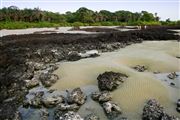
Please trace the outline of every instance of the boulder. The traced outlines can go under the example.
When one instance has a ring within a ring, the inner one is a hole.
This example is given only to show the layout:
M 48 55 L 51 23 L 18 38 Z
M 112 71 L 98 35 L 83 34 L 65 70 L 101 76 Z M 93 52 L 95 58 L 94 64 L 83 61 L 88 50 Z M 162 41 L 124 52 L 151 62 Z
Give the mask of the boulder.
M 80 88 L 76 88 L 72 90 L 72 92 L 67 91 L 67 99 L 68 103 L 76 103 L 80 105 L 84 104 L 86 99 L 86 95 L 84 94 Z
M 99 102 L 106 102 L 111 100 L 112 98 L 112 94 L 111 96 L 110 92 L 106 91 L 101 91 L 103 92 L 93 92 L 91 96 L 92 99 Z
M 44 94 L 44 92 L 37 92 L 39 93 L 35 93 L 34 99 L 33 97 L 29 102 L 28 100 L 28 105 L 29 105 L 36 108 L 41 108 L 42 106 L 42 97 Z
M 112 102 L 113 101 L 107 101 L 109 102 L 104 102 L 102 105 L 103 108 L 106 114 L 109 119 L 113 119 L 117 118 L 121 113 L 122 115 L 122 110 L 121 109 L 117 104 Z
M 120 84 L 124 82 L 124 81 L 128 76 L 124 74 L 120 73 L 118 73 L 110 71 L 111 72 L 106 72 L 102 74 L 100 74 L 97 78 L 98 82 L 98 86 L 101 91 L 106 90 L 111 91 L 117 88 Z

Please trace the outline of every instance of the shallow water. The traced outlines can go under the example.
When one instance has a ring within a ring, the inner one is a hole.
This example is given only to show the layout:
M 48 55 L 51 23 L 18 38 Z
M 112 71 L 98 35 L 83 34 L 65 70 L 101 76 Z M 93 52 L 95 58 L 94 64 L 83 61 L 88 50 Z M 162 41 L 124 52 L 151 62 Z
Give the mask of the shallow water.
M 128 46 L 115 52 L 107 53 L 102 53 L 100 57 L 94 58 L 83 59 L 75 62 L 66 62 L 60 63 L 59 69 L 55 72 L 60 78 L 58 82 L 51 87 L 59 90 L 63 90 L 77 87 L 82 86 L 86 87 L 87 86 L 97 86 L 97 81 L 96 79 L 99 74 L 106 71 L 110 71 L 121 72 L 126 74 L 130 77 L 122 85 L 118 87 L 118 89 L 112 92 L 113 96 L 113 101 L 117 102 L 123 111 L 123 115 L 128 117 L 130 119 L 136 120 L 140 119 L 140 118 L 144 104 L 147 99 L 154 98 L 158 100 L 165 107 L 168 112 L 172 114 L 180 117 L 180 116 L 175 110 L 175 102 L 177 99 L 179 88 L 171 88 L 171 86 L 164 84 L 162 80 L 158 80 L 159 78 L 152 73 L 157 71 L 165 73 L 170 72 L 175 72 L 180 71 L 180 60 L 175 57 L 180 55 L 180 43 L 176 41 L 155 41 L 151 42 L 150 41 Z M 90 100 L 85 104 L 88 104 L 104 119 L 106 119 L 102 112 L 101 108 L 97 107 L 96 103 Z M 137 65 L 144 65 L 148 67 L 148 72 L 138 72 L 131 68 L 131 67 Z M 79 111 L 83 111 L 87 108 L 82 107 Z M 83 115 L 83 112 L 79 113 Z

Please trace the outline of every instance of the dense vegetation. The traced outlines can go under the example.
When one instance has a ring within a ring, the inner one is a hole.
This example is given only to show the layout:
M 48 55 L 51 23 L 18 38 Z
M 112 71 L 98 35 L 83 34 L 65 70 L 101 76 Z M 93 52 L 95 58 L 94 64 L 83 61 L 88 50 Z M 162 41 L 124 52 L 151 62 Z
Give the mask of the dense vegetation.
M 41 10 L 39 8 L 29 9 L 25 8 L 27 9 L 20 10 L 18 7 L 14 6 L 10 6 L 10 7 L 0 9 L 0 29 L 6 28 L 8 29 L 19 28 L 40 27 L 47 27 L 68 26 L 84 26 L 88 25 L 97 26 L 101 25 L 105 26 L 118 25 L 166 25 L 173 25 L 180 24 L 180 21 L 177 21 L 173 22 L 168 19 L 165 21 L 159 21 L 160 19 L 161 18 L 157 16 L 157 13 L 153 14 L 146 11 L 136 12 L 134 13 L 129 11 L 119 10 L 121 11 L 111 12 L 106 10 L 102 10 L 98 12 L 97 11 L 93 11 L 83 7 L 78 9 L 76 12 L 69 12 L 69 11 L 64 14 L 50 12 Z

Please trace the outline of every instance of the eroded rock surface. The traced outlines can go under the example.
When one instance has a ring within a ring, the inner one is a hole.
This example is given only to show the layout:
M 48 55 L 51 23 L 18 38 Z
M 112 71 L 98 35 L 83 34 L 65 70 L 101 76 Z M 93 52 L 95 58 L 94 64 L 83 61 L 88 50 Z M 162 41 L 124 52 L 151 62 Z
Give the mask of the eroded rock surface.
M 117 88 L 120 84 L 124 82 L 128 76 L 124 74 L 110 71 L 111 72 L 104 72 L 104 73 L 99 75 L 97 78 L 98 82 L 98 86 L 101 91 L 106 90 L 111 91 Z

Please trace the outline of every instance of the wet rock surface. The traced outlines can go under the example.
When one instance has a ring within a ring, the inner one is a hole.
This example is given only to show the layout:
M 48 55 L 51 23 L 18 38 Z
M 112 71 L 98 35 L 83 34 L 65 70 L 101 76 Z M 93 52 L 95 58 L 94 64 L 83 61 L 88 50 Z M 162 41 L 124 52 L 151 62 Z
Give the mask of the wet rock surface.
M 166 40 L 173 39 L 177 40 L 180 38 L 172 32 L 165 29 L 153 29 L 151 30 L 135 31 L 121 32 L 117 32 L 102 34 L 93 34 L 89 35 L 77 34 L 58 34 L 54 33 L 50 34 L 40 34 L 18 35 L 13 35 L 1 37 L 0 42 L 0 104 L 0 113 L 1 119 L 11 119 L 15 117 L 15 112 L 19 106 L 23 103 L 25 95 L 28 93 L 28 89 L 33 88 L 38 85 L 38 83 L 48 87 L 50 86 L 58 79 L 57 76 L 52 74 L 53 71 L 57 69 L 57 65 L 54 63 L 64 60 L 68 60 L 68 53 L 75 51 L 79 53 L 83 53 L 85 51 L 93 50 L 97 50 L 101 52 L 112 51 L 126 46 L 134 43 L 138 43 L 144 40 Z M 39 106 L 38 104 L 39 98 L 37 97 L 35 101 L 37 101 L 36 103 L 32 103 L 32 105 Z M 29 83 L 26 82 L 27 79 Z
M 119 116 L 122 112 L 121 108 L 115 103 L 111 101 L 107 101 L 109 102 L 104 102 L 102 105 L 104 110 L 107 115 L 108 118 L 110 119 L 114 119 Z
M 128 76 L 124 74 L 120 73 L 118 73 L 110 71 L 111 72 L 104 72 L 104 73 L 99 75 L 97 78 L 98 82 L 98 86 L 100 90 L 106 90 L 111 91 L 117 88 L 120 84 L 124 82 Z
M 86 95 L 84 94 L 80 88 L 76 88 L 72 90 L 72 92 L 67 91 L 68 95 L 67 93 L 67 99 L 68 103 L 76 103 L 80 105 L 84 104 L 86 99 Z
M 107 91 L 102 91 L 104 92 L 93 92 L 91 96 L 92 99 L 101 103 L 102 102 L 106 102 L 111 100 L 112 98 L 112 97 L 111 93 Z
M 84 120 L 79 114 L 72 111 L 70 111 L 68 112 L 63 114 L 59 116 L 56 115 L 56 116 L 55 120 Z
M 144 107 L 142 117 L 143 120 L 177 120 L 179 119 L 174 116 L 168 115 L 164 110 L 163 105 L 162 107 L 158 101 L 154 99 L 150 99 L 146 104 Z
M 100 120 L 100 119 L 97 115 L 93 114 L 91 114 L 87 115 L 84 119 L 85 120 Z

